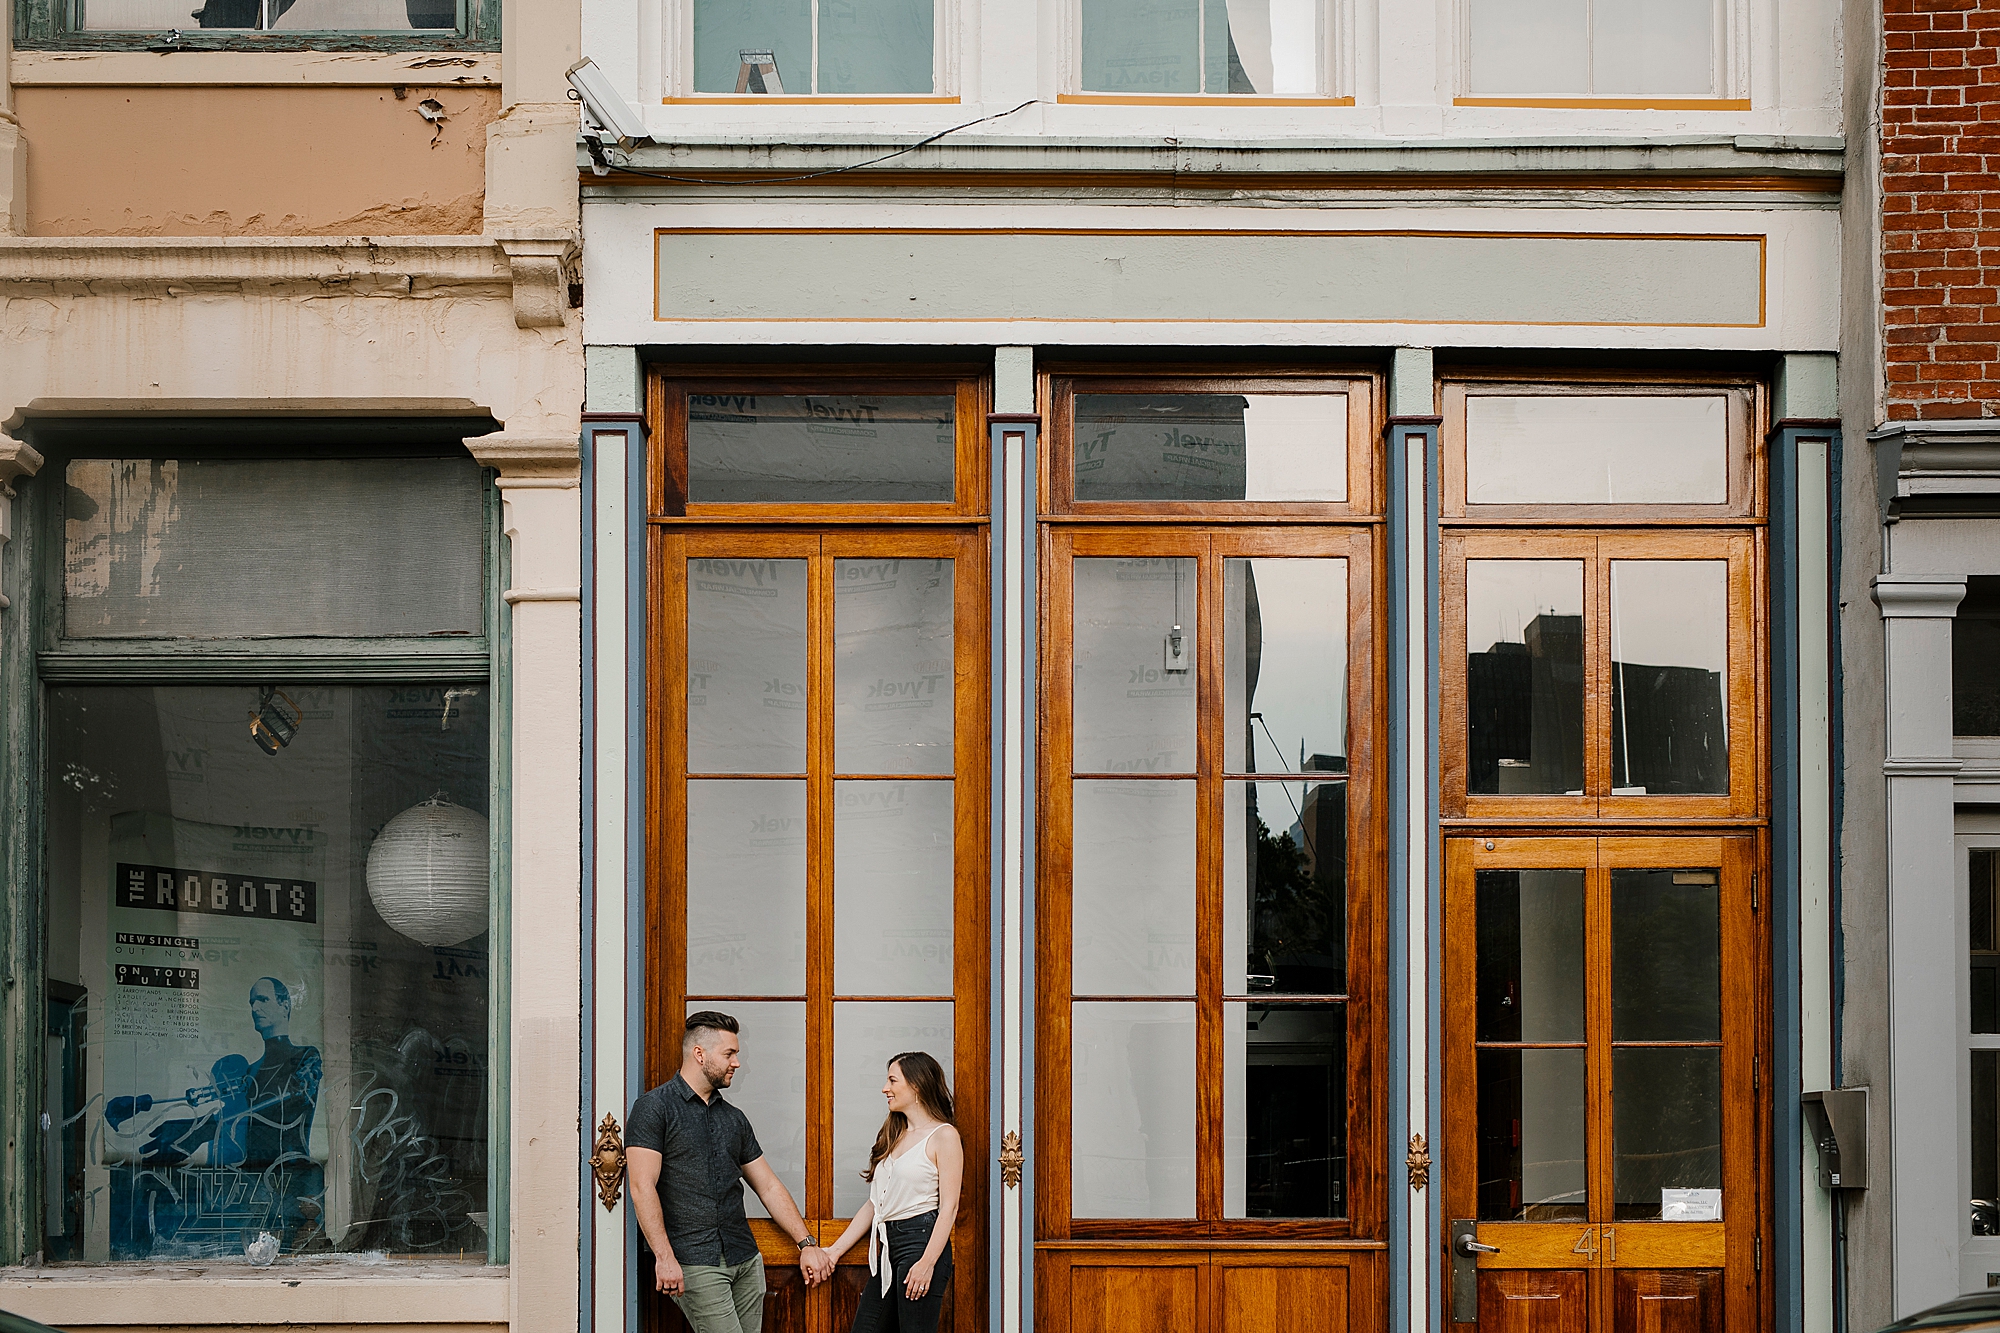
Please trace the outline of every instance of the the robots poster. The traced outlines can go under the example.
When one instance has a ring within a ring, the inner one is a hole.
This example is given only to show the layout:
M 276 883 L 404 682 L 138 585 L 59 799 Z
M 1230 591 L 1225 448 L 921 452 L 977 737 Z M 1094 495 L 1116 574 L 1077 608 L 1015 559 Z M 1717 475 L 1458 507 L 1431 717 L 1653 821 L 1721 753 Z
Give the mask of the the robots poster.
M 321 1112 L 324 838 L 316 829 L 226 826 L 131 812 L 112 819 L 103 985 L 99 1149 L 114 1259 L 237 1255 L 266 1231 L 287 1251 L 305 1243 L 320 1226 L 325 1206 L 326 1118 Z

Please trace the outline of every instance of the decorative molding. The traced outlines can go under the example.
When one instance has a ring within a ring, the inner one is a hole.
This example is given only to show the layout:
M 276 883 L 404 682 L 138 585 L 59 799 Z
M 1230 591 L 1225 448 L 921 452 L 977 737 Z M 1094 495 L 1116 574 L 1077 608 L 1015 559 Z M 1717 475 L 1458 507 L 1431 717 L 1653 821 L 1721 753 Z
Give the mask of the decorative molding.
M 180 50 L 167 59 L 155 51 L 73 50 L 16 50 L 10 60 L 11 81 L 17 86 L 275 86 L 298 87 L 355 86 L 465 87 L 501 85 L 502 56 L 499 52 L 449 50 L 357 51 L 300 51 Z
M 466 437 L 465 446 L 477 462 L 503 473 L 499 485 L 506 490 L 511 482 L 528 477 L 573 482 L 579 476 L 581 463 L 580 430 L 566 435 L 534 435 L 504 430 L 497 433 Z
M 38 452 L 25 442 L 0 433 L 0 498 L 12 498 L 14 481 L 36 475 L 45 460 Z M 0 528 L 0 541 L 4 541 L 7 534 L 4 528 Z
M 343 295 L 389 297 L 456 294 L 501 298 L 509 296 L 514 282 L 509 260 L 492 237 L 223 237 L 189 238 L 115 237 L 98 238 L 0 236 L 0 293 L 9 296 L 177 295 L 220 284 L 237 296 L 274 296 L 335 291 Z
M 625 1181 L 625 1141 L 618 1137 L 618 1117 L 607 1111 L 597 1125 L 597 1142 L 590 1146 L 590 1175 L 597 1183 L 597 1199 L 607 1213 L 618 1206 L 618 1192 Z
M 1017 1188 L 1020 1184 L 1025 1163 L 1021 1137 L 1018 1131 L 1010 1130 L 1003 1137 L 999 1158 L 1003 1187 L 1010 1189 Z
M 581 587 L 550 587 L 540 588 L 508 589 L 503 594 L 503 600 L 510 605 L 528 602 L 581 602 Z
M 368 680 L 401 674 L 429 682 L 483 681 L 491 675 L 491 655 L 484 650 L 457 653 L 223 652 L 183 641 L 176 652 L 43 652 L 37 654 L 37 678 L 49 683 L 107 683 L 136 679 L 158 682 L 205 682 L 277 677 L 282 679 L 325 681 Z
M 1978 509 L 2000 506 L 2000 420 L 1977 419 L 1895 422 L 1870 431 L 1867 438 L 1875 450 L 1879 500 L 1884 521 L 1895 521 L 1912 500 L 1929 512 L 1966 505 L 1975 498 L 1984 502 Z
M 1422 1192 L 1427 1186 L 1432 1160 L 1423 1133 L 1413 1133 L 1410 1138 L 1406 1162 L 1410 1189 Z
M 1965 592 L 1966 584 L 1963 576 L 1912 575 L 1876 575 L 1871 583 L 1871 592 L 1883 618 L 1953 618 Z
M 1964 761 L 1955 757 L 1933 756 L 1906 756 L 1886 759 L 1883 764 L 1884 777 L 1947 777 L 1956 778 L 1964 768 Z
M 494 240 L 505 255 L 511 272 L 515 321 L 520 328 L 562 327 L 569 304 L 569 289 L 579 248 L 575 234 L 561 229 L 524 229 L 498 232 Z

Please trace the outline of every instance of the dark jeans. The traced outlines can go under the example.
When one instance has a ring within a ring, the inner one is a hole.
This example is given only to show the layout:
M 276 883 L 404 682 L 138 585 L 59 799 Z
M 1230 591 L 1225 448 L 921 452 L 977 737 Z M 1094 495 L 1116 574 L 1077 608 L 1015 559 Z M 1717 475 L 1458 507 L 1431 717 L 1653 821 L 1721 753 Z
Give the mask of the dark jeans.
M 952 1251 L 948 1241 L 937 1262 L 927 1295 L 917 1301 L 908 1300 L 904 1283 L 910 1269 L 922 1258 L 938 1219 L 936 1211 L 887 1224 L 888 1244 L 879 1262 L 891 1268 L 891 1296 L 883 1297 L 881 1274 L 872 1274 L 861 1295 L 851 1333 L 881 1333 L 893 1329 L 900 1333 L 935 1333 L 938 1327 L 945 1289 L 953 1271 Z

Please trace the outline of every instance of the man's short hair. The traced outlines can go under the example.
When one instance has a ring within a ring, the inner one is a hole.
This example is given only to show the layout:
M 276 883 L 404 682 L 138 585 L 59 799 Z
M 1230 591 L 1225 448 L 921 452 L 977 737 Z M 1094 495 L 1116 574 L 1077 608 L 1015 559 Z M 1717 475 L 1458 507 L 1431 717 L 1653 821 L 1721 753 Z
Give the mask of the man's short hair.
M 734 1035 L 740 1032 L 738 1021 L 731 1015 L 717 1011 L 699 1011 L 686 1018 L 683 1042 L 683 1052 L 695 1045 L 706 1045 L 704 1035 L 725 1032 Z
M 260 977 L 257 982 L 253 982 L 252 991 L 259 983 L 270 983 L 275 1000 L 289 1011 L 292 1007 L 292 1001 L 289 989 L 284 982 L 274 977 Z

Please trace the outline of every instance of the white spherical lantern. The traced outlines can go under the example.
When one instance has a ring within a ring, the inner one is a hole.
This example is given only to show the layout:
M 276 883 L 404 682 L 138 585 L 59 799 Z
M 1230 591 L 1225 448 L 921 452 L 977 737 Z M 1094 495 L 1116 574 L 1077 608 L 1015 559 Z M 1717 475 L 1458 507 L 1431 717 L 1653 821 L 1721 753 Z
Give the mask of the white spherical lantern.
M 396 932 L 427 946 L 448 946 L 463 943 L 487 930 L 489 889 L 488 821 L 477 813 L 454 805 L 440 795 L 403 811 L 386 824 L 372 843 L 365 868 L 369 895 L 378 913 Z

